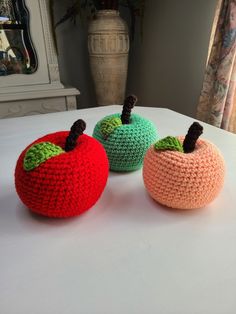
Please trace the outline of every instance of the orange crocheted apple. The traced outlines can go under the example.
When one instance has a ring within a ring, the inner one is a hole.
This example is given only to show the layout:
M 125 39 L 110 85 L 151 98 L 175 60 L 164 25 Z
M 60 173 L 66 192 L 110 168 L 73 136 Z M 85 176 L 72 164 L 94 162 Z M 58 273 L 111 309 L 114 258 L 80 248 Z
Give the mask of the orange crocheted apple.
M 81 214 L 96 203 L 104 189 L 107 181 L 109 167 L 107 155 L 102 145 L 95 139 L 83 133 L 86 126 L 84 120 L 78 120 L 73 125 L 70 132 L 64 131 L 49 134 L 37 140 L 28 146 L 21 154 L 17 162 L 15 173 L 15 182 L 16 190 L 20 198 L 25 205 L 34 212 L 51 217 L 69 217 Z
M 215 199 L 223 186 L 225 173 L 225 165 L 223 157 L 215 145 L 204 139 L 198 139 L 203 129 L 199 123 L 194 122 L 190 128 L 186 137 L 168 137 L 159 141 L 150 147 L 144 158 L 143 173 L 144 184 L 152 198 L 160 203 L 169 207 L 180 209 L 191 209 L 204 207 Z

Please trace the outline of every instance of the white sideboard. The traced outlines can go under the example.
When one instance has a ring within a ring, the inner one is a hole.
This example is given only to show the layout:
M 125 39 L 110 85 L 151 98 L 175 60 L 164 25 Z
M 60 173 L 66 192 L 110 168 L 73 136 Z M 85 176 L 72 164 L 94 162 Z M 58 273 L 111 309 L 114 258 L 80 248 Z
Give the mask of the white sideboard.
M 60 78 L 56 51 L 52 34 L 52 28 L 50 20 L 49 7 L 49 0 L 25 0 L 24 3 L 29 12 L 29 19 L 30 33 L 33 45 L 35 49 L 38 62 L 37 70 L 31 74 L 13 74 L 4 76 L 0 76 L 0 118 L 12 117 L 35 114 L 69 110 L 76 109 L 76 95 L 80 94 L 76 88 L 66 87 L 60 82 Z

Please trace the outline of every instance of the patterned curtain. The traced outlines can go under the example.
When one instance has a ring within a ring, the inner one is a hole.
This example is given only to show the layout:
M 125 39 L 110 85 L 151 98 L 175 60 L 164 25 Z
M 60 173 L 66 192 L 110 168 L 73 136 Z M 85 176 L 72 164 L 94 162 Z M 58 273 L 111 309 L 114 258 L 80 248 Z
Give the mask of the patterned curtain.
M 206 69 L 203 85 L 197 110 L 197 118 L 213 125 L 235 133 L 236 133 L 236 50 L 236 0 L 220 0 L 216 14 L 213 27 L 212 42 L 210 45 L 210 49 Z

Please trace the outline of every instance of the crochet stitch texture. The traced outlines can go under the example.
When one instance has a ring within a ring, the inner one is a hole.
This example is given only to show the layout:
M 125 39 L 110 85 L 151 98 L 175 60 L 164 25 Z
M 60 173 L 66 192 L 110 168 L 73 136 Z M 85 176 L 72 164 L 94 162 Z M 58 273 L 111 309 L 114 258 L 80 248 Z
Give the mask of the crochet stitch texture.
M 213 201 L 220 191 L 223 185 L 225 173 L 225 169 L 224 160 L 216 146 L 206 140 L 198 139 L 195 149 L 192 153 L 186 154 L 176 151 L 156 151 L 152 145 L 147 152 L 144 159 L 143 174 L 144 183 L 148 191 L 152 198 L 160 203 L 169 207 L 181 209 L 188 209 L 201 208 Z M 183 143 L 183 138 L 179 138 Z
M 115 129 L 116 128 L 122 125 L 121 119 L 119 118 L 107 118 L 109 119 L 104 119 L 101 123 L 100 127 L 101 129 L 101 133 L 103 134 L 104 138 L 107 138 Z
M 167 136 L 166 138 L 160 140 L 154 144 L 154 148 L 157 150 L 173 150 L 177 151 L 184 152 L 183 150 L 182 143 L 175 137 L 171 136 Z
M 68 217 L 78 215 L 87 210 L 96 203 L 103 191 L 107 182 L 109 166 L 105 150 L 100 143 L 93 138 L 84 134 L 79 137 L 77 141 L 77 146 L 71 151 L 54 156 L 42 163 L 37 167 L 30 171 L 24 170 L 23 163 L 26 152 L 32 144 L 43 142 L 50 142 L 64 149 L 65 142 L 69 132 L 63 131 L 47 135 L 37 140 L 26 148 L 21 154 L 18 159 L 15 171 L 15 184 L 17 193 L 24 204 L 34 212 L 51 217 Z
M 120 118 L 120 114 L 118 113 L 116 114 L 110 115 L 99 121 L 96 125 L 93 132 L 93 136 L 103 145 L 107 153 L 108 158 L 110 166 L 110 170 L 117 171 L 133 171 L 138 169 L 142 167 L 143 161 L 144 156 L 147 150 L 157 139 L 157 133 L 155 125 L 150 121 L 136 114 L 131 114 L 131 124 L 123 124 L 117 127 L 106 137 L 101 131 L 101 125 L 103 121 L 112 118 Z
M 31 146 L 27 151 L 25 155 L 24 160 L 23 166 L 25 170 L 29 171 L 37 167 L 43 162 L 44 162 L 52 157 L 60 154 L 64 152 L 64 151 L 61 147 L 56 145 L 49 142 L 42 142 L 44 143 L 39 143 Z

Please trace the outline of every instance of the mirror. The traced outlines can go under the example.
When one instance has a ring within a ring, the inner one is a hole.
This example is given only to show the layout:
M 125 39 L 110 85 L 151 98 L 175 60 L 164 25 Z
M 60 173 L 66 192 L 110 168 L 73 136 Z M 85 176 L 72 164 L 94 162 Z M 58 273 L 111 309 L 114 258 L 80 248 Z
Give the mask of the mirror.
M 32 43 L 30 35 L 29 22 L 30 15 L 24 0 L 0 0 L 0 76 L 15 74 L 29 74 L 34 73 L 37 69 L 38 64 L 37 59 L 36 52 Z

